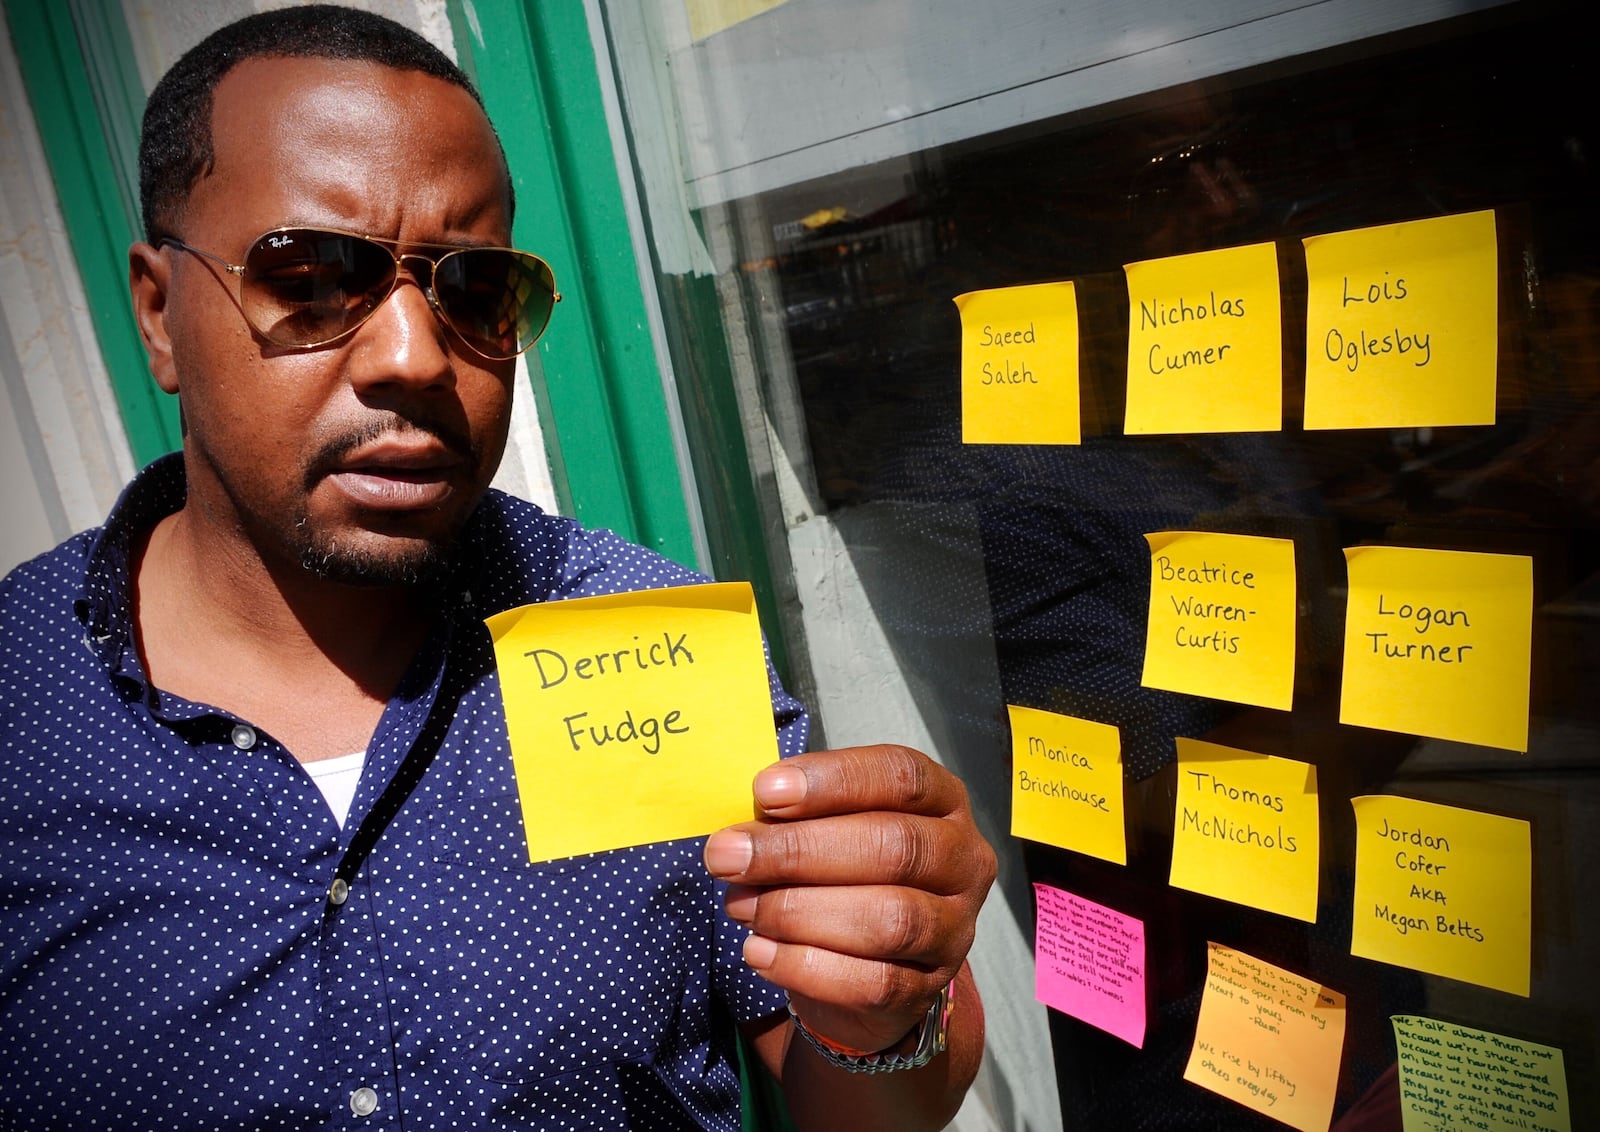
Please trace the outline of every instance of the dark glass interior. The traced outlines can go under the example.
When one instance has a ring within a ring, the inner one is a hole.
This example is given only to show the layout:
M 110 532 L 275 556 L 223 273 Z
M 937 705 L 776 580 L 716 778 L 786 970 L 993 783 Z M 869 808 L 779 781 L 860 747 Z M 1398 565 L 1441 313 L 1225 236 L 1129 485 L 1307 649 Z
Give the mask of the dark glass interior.
M 1600 1120 L 1597 872 L 1600 607 L 1600 251 L 1597 108 L 1586 36 L 1563 9 L 1515 7 L 923 153 L 882 178 L 905 189 L 863 214 L 840 187 L 846 219 L 778 241 L 776 257 L 744 267 L 776 276 L 820 493 L 841 531 L 885 551 L 872 602 L 898 652 L 926 678 L 928 702 L 963 744 L 963 765 L 993 835 L 1006 837 L 1010 774 L 1005 702 L 1117 724 L 1128 776 L 1128 866 L 1025 843 L 1028 879 L 1050 882 L 1146 921 L 1150 1027 L 1143 1051 L 1051 1011 L 1058 1081 L 1067 1128 L 1233 1129 L 1282 1127 L 1182 1080 L 1205 976 L 1206 941 L 1215 939 L 1347 993 L 1350 1015 L 1334 1126 L 1400 1129 L 1390 1014 L 1419 1012 L 1563 1048 L 1576 1123 Z M 1488 427 L 1304 431 L 1299 420 L 1305 365 L 1305 236 L 1481 209 L 1497 214 L 1500 283 L 1497 423 Z M 1366 543 L 1531 554 L 1536 570 L 1531 749 L 1527 756 L 1339 724 L 1345 547 Z M 1350 956 L 1354 795 L 1383 791 L 1524 818 L 1534 826 L 1533 997 L 1525 999 Z M 1122 436 L 1128 309 L 1123 263 L 1274 240 L 1283 277 L 1285 422 L 1281 433 Z M 1295 540 L 1301 605 L 1294 710 L 1280 713 L 1140 687 L 1149 584 L 1148 531 L 1246 532 Z M 1321 904 L 1314 926 L 1173 888 L 1168 884 L 1177 735 L 1316 763 L 1323 821 Z M 959 325 L 952 297 L 966 291 L 1061 279 L 1078 282 L 1085 440 L 1078 446 L 970 446 L 960 443 Z M 1001 694 L 962 679 L 956 656 L 993 640 Z M 822 182 L 752 202 L 776 220 L 830 191 Z M 1022 925 L 1033 923 L 1025 885 L 1005 890 Z

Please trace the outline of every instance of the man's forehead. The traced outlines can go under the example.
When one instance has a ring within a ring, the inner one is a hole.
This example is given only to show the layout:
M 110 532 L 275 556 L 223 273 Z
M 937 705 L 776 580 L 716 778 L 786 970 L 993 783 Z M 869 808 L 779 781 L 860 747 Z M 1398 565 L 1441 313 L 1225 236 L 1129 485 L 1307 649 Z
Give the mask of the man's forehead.
M 240 61 L 219 80 L 212 97 L 212 128 L 239 120 L 276 122 L 286 126 L 302 126 L 321 118 L 355 124 L 376 113 L 402 116 L 422 109 L 451 112 L 481 119 L 485 132 L 490 128 L 475 99 L 462 87 L 422 71 L 393 67 L 379 62 L 314 56 L 260 56 Z
M 212 194 L 227 194 L 229 208 L 279 210 L 259 218 L 267 226 L 315 218 L 282 214 L 288 203 L 310 194 L 316 209 L 348 199 L 347 222 L 358 220 L 360 208 L 370 206 L 381 221 L 388 212 L 429 196 L 451 198 L 441 207 L 453 213 L 507 210 L 508 177 L 491 126 L 473 96 L 460 86 L 425 73 L 363 60 L 270 56 L 244 60 L 226 74 L 216 87 L 211 108 L 212 162 L 193 190 L 194 202 Z

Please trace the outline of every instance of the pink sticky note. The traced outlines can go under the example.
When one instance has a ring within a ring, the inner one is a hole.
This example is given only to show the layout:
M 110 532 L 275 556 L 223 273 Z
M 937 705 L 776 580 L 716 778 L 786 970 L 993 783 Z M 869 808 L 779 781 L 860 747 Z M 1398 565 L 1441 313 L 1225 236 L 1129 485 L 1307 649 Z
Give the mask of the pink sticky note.
M 1042 1003 L 1085 1021 L 1142 1049 L 1146 1026 L 1143 922 L 1068 892 L 1035 883 L 1037 907 L 1036 958 L 1036 998 Z

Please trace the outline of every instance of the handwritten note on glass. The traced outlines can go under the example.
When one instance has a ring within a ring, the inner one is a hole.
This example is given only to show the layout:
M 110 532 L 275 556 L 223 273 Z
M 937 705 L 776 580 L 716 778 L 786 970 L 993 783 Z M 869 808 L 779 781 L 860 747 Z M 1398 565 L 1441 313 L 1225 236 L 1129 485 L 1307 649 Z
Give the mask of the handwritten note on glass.
M 1316 767 L 1297 761 L 1238 750 L 1180 736 L 1177 740 L 1178 784 L 1170 881 L 1172 885 L 1311 922 L 1317 919 L 1320 838 Z
M 1069 281 L 971 292 L 955 297 L 962 325 L 962 440 L 969 444 L 1078 444 L 1081 439 L 1078 318 L 1074 283 Z
M 1358 547 L 1345 550 L 1349 579 L 1340 722 L 1522 751 L 1527 750 L 1532 616 L 1532 559 L 1520 556 L 1390 547 Z
M 1125 265 L 1130 304 L 1125 431 L 1129 434 L 1264 431 L 1282 428 L 1282 359 L 1280 294 L 1276 248 L 1271 244 L 1257 244 Z
M 1008 705 L 1013 754 L 1012 835 L 1081 852 L 1120 864 L 1127 863 L 1119 731 L 1113 726 L 1030 708 Z
M 1296 602 L 1294 548 L 1291 540 L 1250 536 L 1196 532 L 1167 532 L 1145 535 L 1151 549 L 1151 593 L 1143 674 L 1145 686 L 1286 710 L 1291 707 L 1293 694 Z
M 1494 423 L 1496 406 L 1498 278 L 1494 213 L 1487 211 L 1368 228 L 1308 238 L 1304 242 L 1308 278 L 1307 353 L 1304 424 L 1307 429 L 1416 427 Z
M 1527 821 L 1394 796 L 1377 795 L 1352 798 L 1357 827 L 1352 954 L 1526 996 L 1529 992 L 1531 929 L 1531 830 Z
M 1142 1049 L 1146 1029 L 1143 922 L 1049 885 L 1035 884 L 1037 907 L 1036 957 L 1036 997 L 1040 1002 L 1087 1022 Z
M 1208 972 L 1194 1045 L 1183 1078 L 1305 1132 L 1326 1132 L 1330 1124 L 1342 1054 L 1346 1015 L 1345 996 L 1276 966 L 1215 943 L 1210 943 Z
M 746 583 L 720 583 L 536 604 L 500 613 L 486 622 L 493 638 L 530 855 L 535 861 L 711 833 L 722 826 L 754 817 L 751 783 L 755 773 L 778 758 L 764 654 L 752 592 Z
M 1396 1015 L 1392 1019 L 1397 1044 L 1404 1132 L 1453 1132 L 1473 1128 L 1485 1132 L 1571 1132 L 1571 1120 L 1563 1056 L 1559 1049 L 1424 1017 Z

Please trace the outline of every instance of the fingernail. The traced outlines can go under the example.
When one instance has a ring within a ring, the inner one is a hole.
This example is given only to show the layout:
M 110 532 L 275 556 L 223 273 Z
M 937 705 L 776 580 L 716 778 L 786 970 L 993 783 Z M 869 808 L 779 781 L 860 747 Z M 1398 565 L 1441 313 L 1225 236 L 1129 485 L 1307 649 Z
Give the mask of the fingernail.
M 747 926 L 753 924 L 756 915 L 759 893 L 758 889 L 740 886 L 730 886 L 724 904 L 730 918 Z
M 722 830 L 711 835 L 707 842 L 704 853 L 704 859 L 706 866 L 713 876 L 726 877 L 741 874 L 749 867 L 753 854 L 753 843 L 749 834 L 735 830 Z
M 771 966 L 775 960 L 778 945 L 775 941 L 753 933 L 746 940 L 743 946 L 743 957 L 748 966 L 761 971 Z
M 799 768 L 780 765 L 764 769 L 755 777 L 754 792 L 757 802 L 765 809 L 776 809 L 796 804 L 803 800 L 807 787 L 805 775 Z

